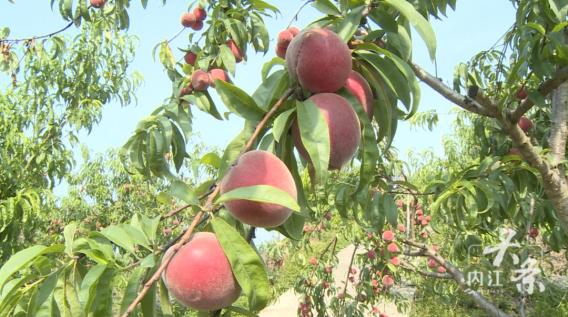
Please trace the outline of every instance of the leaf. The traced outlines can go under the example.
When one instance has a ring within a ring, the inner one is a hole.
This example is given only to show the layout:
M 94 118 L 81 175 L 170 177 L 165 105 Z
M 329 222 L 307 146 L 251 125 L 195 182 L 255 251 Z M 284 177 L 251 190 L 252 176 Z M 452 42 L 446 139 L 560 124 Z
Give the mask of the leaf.
M 286 207 L 294 211 L 299 211 L 300 207 L 292 196 L 286 192 L 278 188 L 267 185 L 255 185 L 253 186 L 248 186 L 235 189 L 223 194 L 217 199 L 216 204 L 218 204 L 233 200 L 243 199 L 248 200 L 276 204 Z
M 316 0 L 312 2 L 312 6 L 321 12 L 325 14 L 338 16 L 341 15 L 341 11 L 329 0 Z
M 230 49 L 226 44 L 223 44 L 219 46 L 219 56 L 221 60 L 227 71 L 229 71 L 233 76 L 235 75 L 235 71 L 236 63 L 235 57 Z
M 305 217 L 299 213 L 292 213 L 288 219 L 281 225 L 275 228 L 279 232 L 290 239 L 298 241 L 302 239 L 303 235 L 303 229 L 305 221 Z
M 130 253 L 135 254 L 134 243 L 128 232 L 120 226 L 116 225 L 111 225 L 111 226 L 104 228 L 100 233 L 115 244 L 119 246 L 124 249 Z
M 217 169 L 220 167 L 221 163 L 221 158 L 214 152 L 210 152 L 201 157 L 200 162 L 204 164 L 206 164 L 216 169 Z
M 239 88 L 227 82 L 218 82 L 216 85 L 216 90 L 227 108 L 234 113 L 248 120 L 255 121 L 260 121 L 264 114 L 266 112 L 257 106 L 255 100 Z
M 161 43 L 159 53 L 159 58 L 161 63 L 163 64 L 165 68 L 169 70 L 173 70 L 175 68 L 175 64 L 176 64 L 175 58 L 171 49 L 169 46 L 168 41 L 165 41 Z
M 39 315 L 37 313 L 41 308 L 42 305 L 47 302 L 54 291 L 59 277 L 59 271 L 55 271 L 48 276 L 40 285 L 37 292 L 34 295 L 28 309 L 28 317 Z
M 290 117 L 294 112 L 295 114 L 295 109 L 290 109 L 278 115 L 274 121 L 272 129 L 272 133 L 276 142 L 279 142 L 283 134 L 284 134 L 288 131 L 289 127 L 289 121 Z
M 252 97 L 256 103 L 260 107 L 265 110 L 269 109 L 284 93 L 289 85 L 288 82 L 289 76 L 285 70 L 278 70 L 265 79 L 263 81 L 253 94 Z
M 231 142 L 227 147 L 224 152 L 222 159 L 222 163 L 218 173 L 218 177 L 221 178 L 237 158 L 241 151 L 241 150 L 248 140 L 252 135 L 255 129 L 255 125 L 249 121 L 246 121 L 243 129 Z
M 157 316 L 156 311 L 156 284 L 154 283 L 150 288 L 141 301 L 140 307 L 141 307 L 143 317 L 152 317 Z
M 64 231 L 65 251 L 68 256 L 73 257 L 73 250 L 72 246 L 73 246 L 74 237 L 78 228 L 78 227 L 77 223 L 73 222 L 65 226 Z
M 247 298 L 249 303 L 249 309 L 252 311 L 259 311 L 266 306 L 270 297 L 270 286 L 265 268 L 261 259 L 258 254 L 250 245 L 234 228 L 218 217 L 214 217 L 210 223 L 231 265 L 234 275 Z
M 435 34 L 430 24 L 408 1 L 404 0 L 384 0 L 384 2 L 399 11 L 402 15 L 406 17 L 410 23 L 418 32 L 424 41 L 428 49 L 431 60 L 434 61 L 436 53 L 436 41 Z
M 216 108 L 215 104 L 211 98 L 208 92 L 198 91 L 194 91 L 193 95 L 195 103 L 198 107 L 201 110 L 208 113 L 218 120 L 223 120 L 223 118 Z M 216 86 L 219 87 L 219 85 Z
M 317 106 L 308 99 L 302 102 L 297 100 L 297 119 L 302 143 L 308 154 L 311 162 L 314 167 L 316 182 L 323 184 L 326 180 L 329 165 L 330 151 L 329 129 L 323 115 Z
M 90 269 L 82 280 L 81 287 L 79 291 L 79 299 L 82 305 L 85 312 L 89 312 L 95 298 L 96 293 L 95 291 L 100 278 L 107 268 L 107 265 L 97 265 Z
M 196 195 L 186 183 L 180 180 L 176 180 L 171 183 L 169 193 L 188 204 L 194 205 L 198 205 L 199 201 Z
M 361 6 L 352 10 L 342 21 L 339 25 L 337 29 L 337 34 L 344 42 L 348 42 L 353 36 L 359 27 L 361 22 L 363 12 L 367 6 Z
M 126 286 L 122 300 L 120 311 L 121 316 L 125 312 L 129 305 L 136 297 L 139 289 L 143 281 L 144 275 L 147 269 L 140 267 L 136 267 L 132 272 Z
M 156 283 L 158 283 L 159 291 L 159 299 L 161 311 L 164 317 L 174 316 L 173 315 L 173 309 L 171 303 L 169 299 L 168 289 L 166 287 L 163 279 L 161 279 Z
M 387 194 L 382 196 L 382 205 L 386 219 L 391 225 L 391 226 L 395 227 L 397 226 L 398 214 L 398 209 L 396 205 L 395 201 L 392 195 Z
M 44 254 L 62 252 L 64 248 L 63 245 L 57 244 L 48 247 L 41 245 L 37 245 L 27 248 L 16 253 L 9 258 L 0 269 L 0 291 L 4 285 L 7 281 L 10 276 L 19 271 L 25 268 L 31 264 L 33 260 L 40 256 Z

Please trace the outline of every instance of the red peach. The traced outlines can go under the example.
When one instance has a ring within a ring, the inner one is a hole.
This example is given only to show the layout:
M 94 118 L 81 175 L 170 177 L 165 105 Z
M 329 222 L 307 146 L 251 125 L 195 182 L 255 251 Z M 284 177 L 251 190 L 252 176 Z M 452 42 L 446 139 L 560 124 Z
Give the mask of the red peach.
M 292 198 L 297 199 L 297 192 L 295 182 L 290 172 L 287 167 L 280 159 L 270 152 L 255 150 L 246 153 L 242 155 L 221 182 L 221 194 L 225 193 L 237 188 L 258 185 L 269 185 L 277 188 L 289 194 Z M 232 200 L 224 204 L 231 214 L 244 223 L 258 227 L 275 227 L 281 225 L 291 215 L 291 210 L 283 206 L 275 204 L 258 202 L 247 200 Z
M 193 235 L 190 241 L 179 249 L 166 268 L 163 276 L 169 292 L 182 304 L 194 309 L 207 311 L 221 309 L 230 305 L 239 297 L 241 291 L 240 287 L 235 279 L 229 262 L 219 242 L 213 233 L 201 232 Z
M 399 232 L 403 233 L 407 230 L 406 229 L 405 225 L 401 224 L 398 224 L 398 227 L 397 225 Z
M 188 51 L 184 56 L 184 61 L 188 64 L 193 66 L 195 63 L 197 56 L 196 54 L 190 51 Z
M 517 91 L 516 98 L 517 100 L 521 101 L 527 98 L 528 96 L 526 88 L 523 86 Z
M 533 128 L 533 124 L 531 120 L 527 117 L 526 116 L 522 116 L 519 120 L 518 125 L 524 132 L 526 132 L 532 128 Z
M 350 50 L 346 44 L 333 32 L 327 29 L 317 28 L 313 28 L 300 33 L 291 41 L 286 54 L 286 60 L 288 67 L 288 71 L 293 81 L 297 81 L 301 86 L 313 93 L 335 92 L 341 88 L 345 83 L 352 68 L 352 62 Z
M 197 20 L 191 27 L 193 30 L 198 31 L 202 29 L 204 25 L 203 21 Z
M 539 234 L 539 232 L 538 228 L 534 227 L 530 228 L 529 232 L 529 236 L 532 238 L 536 238 Z
M 394 279 L 389 275 L 384 275 L 382 278 L 382 282 L 384 286 L 389 287 L 393 285 L 394 285 Z
M 427 262 L 427 266 L 430 268 L 435 268 L 438 264 L 436 260 L 432 258 L 428 258 Z
M 382 235 L 382 239 L 387 242 L 393 241 L 395 236 L 394 233 L 390 230 L 385 230 Z
M 330 93 L 323 93 L 314 95 L 309 98 L 319 109 L 325 120 L 329 129 L 330 150 L 329 169 L 334 170 L 339 169 L 349 161 L 355 154 L 360 142 L 360 126 L 358 118 L 355 112 L 347 100 L 339 95 Z M 304 159 L 308 160 L 309 156 L 302 142 L 297 121 L 294 121 L 292 128 L 292 134 L 294 141 L 299 153 Z
M 400 264 L 400 259 L 396 256 L 395 256 L 390 259 L 390 263 L 394 265 L 395 266 L 401 265 Z
M 310 257 L 309 264 L 313 266 L 314 266 L 318 264 L 318 262 L 317 258 L 313 257 L 311 259 Z
M 215 87 L 215 80 L 220 80 L 224 82 L 229 82 L 229 76 L 227 72 L 225 70 L 217 68 L 216 68 L 209 70 L 209 84 L 211 87 Z
M 398 253 L 399 251 L 398 245 L 396 243 L 392 242 L 387 246 L 387 250 L 391 253 Z
M 227 40 L 226 44 L 229 48 L 233 54 L 237 63 L 241 62 L 243 59 L 243 54 L 242 52 L 233 39 L 228 39 L 230 40 Z
M 443 266 L 438 266 L 438 270 L 437 268 L 438 273 L 446 273 L 446 268 Z
M 102 8 L 106 4 L 106 0 L 90 0 L 90 3 L 92 7 L 97 8 Z
M 193 13 L 187 12 L 186 12 L 182 14 L 181 19 L 181 24 L 185 27 L 192 27 L 195 23 L 197 21 L 196 17 Z
M 202 91 L 207 89 L 209 86 L 209 76 L 205 71 L 201 70 L 196 70 L 192 75 L 191 79 L 191 83 L 192 87 L 196 90 Z
M 373 94 L 371 88 L 368 83 L 363 76 L 357 72 L 351 71 L 345 83 L 345 87 L 358 101 L 360 103 L 370 119 L 372 119 L 373 115 Z M 400 201 L 400 208 L 402 208 L 402 201 L 398 200 Z
M 192 12 L 198 21 L 202 21 L 206 19 L 207 15 L 207 13 L 204 8 L 200 7 L 196 7 Z

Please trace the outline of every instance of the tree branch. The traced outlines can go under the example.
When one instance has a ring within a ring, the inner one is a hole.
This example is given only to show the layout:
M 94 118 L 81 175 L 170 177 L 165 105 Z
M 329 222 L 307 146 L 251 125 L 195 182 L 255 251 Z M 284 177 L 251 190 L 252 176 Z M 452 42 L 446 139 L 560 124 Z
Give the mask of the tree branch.
M 426 84 L 436 91 L 445 98 L 460 107 L 468 111 L 488 117 L 496 117 L 497 110 L 492 107 L 488 108 L 468 96 L 461 95 L 446 85 L 441 81 L 427 72 L 419 66 L 413 63 L 410 64 L 417 77 L 421 79 Z
M 14 39 L 10 39 L 0 40 L 0 42 L 15 43 L 26 41 L 41 39 L 51 37 L 58 34 L 63 32 L 69 28 L 74 24 L 73 20 L 72 22 L 70 22 L 64 27 L 58 30 L 45 35 L 29 37 L 29 38 Z
M 434 250 L 426 245 L 409 239 L 404 239 L 402 242 L 413 247 L 419 248 L 424 253 L 435 260 L 439 264 L 446 268 L 448 273 L 458 284 L 462 291 L 472 297 L 476 304 L 487 312 L 490 316 L 499 317 L 510 317 L 506 313 L 501 310 L 479 293 L 468 286 L 463 273 L 446 260 Z
M 550 116 L 552 125 L 549 140 L 550 148 L 552 153 L 551 165 L 554 167 L 558 166 L 565 158 L 566 144 L 566 140 L 568 133 L 568 82 L 564 82 L 554 91 L 552 99 L 552 110 Z M 560 169 L 562 175 L 564 173 L 564 168 Z
M 539 87 L 537 91 L 544 97 L 548 95 L 561 85 L 568 80 L 568 67 L 564 67 L 559 69 L 556 73 L 554 77 L 543 82 Z M 525 98 L 515 110 L 509 113 L 509 117 L 511 121 L 516 123 L 528 110 L 534 106 L 534 102 L 528 98 Z
M 172 252 L 168 253 L 162 259 L 162 263 L 152 276 L 144 285 L 142 289 L 128 307 L 126 311 L 122 315 L 122 317 L 126 317 L 130 315 L 141 301 L 152 286 L 161 276 L 161 275 L 173 257 L 183 245 L 189 241 L 193 232 L 202 219 L 207 213 L 216 211 L 213 203 L 214 199 L 220 191 L 220 186 L 215 186 L 214 190 L 210 193 L 204 206 L 195 216 L 189 227 L 178 242 L 172 247 Z M 288 97 L 292 95 L 293 91 L 292 89 L 288 89 L 284 94 L 272 107 L 268 113 L 266 113 L 255 129 L 252 135 L 241 151 L 241 155 L 249 150 L 256 139 L 273 114 L 275 113 Z
M 428 271 L 420 270 L 414 266 L 402 264 L 401 268 L 410 272 L 416 273 L 423 276 L 432 278 L 443 279 L 453 279 L 453 278 L 450 274 L 446 273 L 441 273 Z

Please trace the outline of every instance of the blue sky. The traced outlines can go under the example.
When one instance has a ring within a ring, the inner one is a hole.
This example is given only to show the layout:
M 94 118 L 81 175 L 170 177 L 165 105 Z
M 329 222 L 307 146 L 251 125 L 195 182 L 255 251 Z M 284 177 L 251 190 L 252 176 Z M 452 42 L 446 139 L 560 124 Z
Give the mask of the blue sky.
M 131 70 L 138 70 L 144 77 L 144 82 L 137 92 L 138 104 L 121 108 L 117 103 L 105 106 L 102 122 L 89 134 L 83 133 L 81 139 L 93 153 L 103 152 L 107 149 L 121 146 L 126 141 L 140 119 L 147 115 L 171 93 L 171 84 L 159 62 L 153 60 L 151 53 L 156 44 L 175 35 L 180 29 L 180 15 L 191 1 L 168 1 L 163 7 L 160 0 L 151 1 L 147 9 L 142 9 L 139 1 L 134 0 L 130 14 L 131 26 L 129 32 L 139 38 L 139 44 Z M 468 59 L 479 51 L 490 48 L 514 21 L 514 11 L 509 0 L 459 0 L 455 12 L 449 10 L 447 19 L 432 22 L 437 38 L 438 76 L 451 83 L 455 65 Z M 17 0 L 15 4 L 0 0 L 0 27 L 7 26 L 11 28 L 11 38 L 45 34 L 58 29 L 66 24 L 57 13 L 50 10 L 49 1 Z M 428 147 L 441 154 L 442 139 L 450 133 L 453 116 L 449 112 L 453 105 L 422 84 L 422 96 L 420 111 L 436 109 L 440 116 L 439 126 L 432 132 L 412 129 L 405 122 L 399 125 L 394 145 L 403 155 L 410 150 L 417 152 Z M 251 94 L 260 83 L 260 71 L 263 63 L 274 56 L 275 39 L 278 32 L 287 26 L 291 18 L 303 1 L 267 1 L 279 6 L 282 14 L 277 17 L 266 21 L 271 39 L 271 49 L 267 55 L 255 54 L 250 49 L 247 63 L 238 64 L 234 83 Z M 242 127 L 242 122 L 235 116 L 231 116 L 229 121 L 218 121 L 206 114 L 197 112 L 193 131 L 198 131 L 203 141 L 210 145 L 223 148 Z M 419 36 L 414 33 L 414 61 L 433 74 L 435 69 Z M 301 28 L 321 15 L 310 6 L 306 6 L 293 24 Z M 175 48 L 187 46 L 187 36 L 192 30 L 188 29 L 170 44 L 179 59 L 183 53 Z M 216 102 L 221 105 L 220 99 L 216 98 Z

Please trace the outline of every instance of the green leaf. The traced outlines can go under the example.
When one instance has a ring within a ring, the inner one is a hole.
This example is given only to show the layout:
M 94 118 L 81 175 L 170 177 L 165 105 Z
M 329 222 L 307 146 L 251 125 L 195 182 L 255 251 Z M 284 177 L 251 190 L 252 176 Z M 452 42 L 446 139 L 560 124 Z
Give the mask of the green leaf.
M 281 225 L 275 228 L 278 232 L 291 239 L 298 241 L 302 239 L 303 235 L 303 229 L 305 221 L 305 217 L 298 213 L 292 213 L 288 219 Z
M 297 100 L 297 119 L 302 143 L 308 154 L 311 162 L 314 167 L 316 182 L 322 184 L 326 181 L 329 164 L 330 150 L 329 130 L 327 124 L 323 115 L 317 106 L 308 99 L 302 102 Z
M 71 258 L 73 255 L 73 250 L 72 246 L 73 246 L 74 237 L 78 228 L 78 227 L 77 223 L 73 222 L 65 226 L 64 230 L 65 250 L 66 254 L 70 256 Z
M 145 317 L 152 317 L 157 316 L 156 311 L 156 284 L 154 283 L 146 294 L 142 300 L 140 305 L 142 312 L 142 316 Z
M 246 121 L 243 129 L 231 142 L 227 147 L 224 152 L 222 159 L 222 163 L 218 173 L 219 178 L 223 177 L 225 173 L 237 158 L 240 154 L 241 150 L 248 140 L 252 135 L 255 129 L 255 124 L 249 121 Z
M 359 27 L 361 22 L 362 14 L 366 7 L 367 6 L 361 6 L 352 10 L 342 21 L 339 25 L 337 29 L 337 34 L 344 42 L 348 42 L 353 36 Z
M 59 271 L 55 271 L 48 276 L 40 285 L 37 292 L 34 295 L 28 309 L 28 316 L 30 317 L 39 315 L 36 312 L 40 311 L 42 306 L 47 302 L 54 291 L 59 277 Z
M 236 63 L 235 57 L 230 49 L 226 44 L 223 44 L 219 46 L 219 56 L 221 60 L 227 71 L 229 71 L 233 76 L 235 75 L 235 71 Z
M 19 271 L 27 267 L 39 256 L 50 253 L 55 253 L 62 252 L 64 248 L 63 245 L 57 244 L 48 247 L 41 245 L 37 245 L 27 248 L 16 253 L 9 258 L 0 269 L 0 291 L 4 285 L 7 281 L 10 276 Z
M 259 108 L 253 98 L 252 98 L 241 89 L 229 83 L 223 82 L 218 82 L 216 86 L 217 93 L 218 93 L 227 108 L 234 113 L 248 120 L 255 121 L 260 121 L 265 112 L 263 109 Z
M 176 180 L 171 183 L 169 193 L 188 204 L 194 205 L 198 205 L 199 201 L 196 195 L 186 183 L 180 180 Z
M 208 165 L 216 169 L 218 169 L 221 165 L 221 158 L 214 152 L 210 152 L 201 157 L 200 162 L 201 160 L 201 163 Z
M 216 202 L 218 204 L 233 200 L 244 199 L 253 201 L 277 204 L 288 208 L 295 211 L 299 211 L 300 207 L 292 196 L 286 192 L 278 188 L 267 185 L 256 185 L 252 186 L 241 187 L 225 193 L 218 198 Z
M 112 225 L 101 230 L 101 234 L 114 243 L 127 251 L 135 255 L 134 243 L 128 232 L 125 229 L 118 225 Z
M 392 195 L 387 194 L 382 197 L 382 203 L 386 219 L 391 225 L 391 226 L 395 227 L 397 226 L 398 214 L 398 209 L 396 205 L 395 201 Z
M 85 312 L 89 312 L 94 301 L 96 293 L 95 291 L 100 278 L 107 268 L 107 265 L 97 265 L 90 269 L 85 276 L 82 281 L 81 287 L 79 291 L 79 299 L 82 305 Z
M 289 127 L 290 116 L 294 113 L 295 113 L 295 109 L 290 109 L 286 111 L 277 116 L 273 123 L 272 132 L 275 141 L 279 142 L 282 136 L 283 135 L 288 131 Z
M 211 222 L 212 227 L 231 265 L 234 274 L 240 286 L 248 299 L 250 311 L 259 311 L 266 306 L 270 297 L 270 286 L 265 268 L 261 259 L 258 254 L 250 245 L 234 228 L 218 217 L 214 217 Z
M 321 12 L 328 15 L 334 15 L 338 16 L 341 15 L 341 11 L 329 0 L 315 0 L 312 4 L 312 6 Z
M 223 120 L 223 118 L 216 108 L 215 104 L 211 98 L 208 92 L 198 91 L 194 91 L 193 96 L 195 104 L 197 105 L 199 109 L 211 115 L 215 118 L 219 120 Z M 216 86 L 219 87 L 219 85 Z
M 140 267 L 136 267 L 132 272 L 129 279 L 125 289 L 121 304 L 120 313 L 121 315 L 125 312 L 129 305 L 136 297 L 139 289 L 143 281 L 144 276 L 147 269 Z
M 435 34 L 429 22 L 406 0 L 384 0 L 384 2 L 399 11 L 412 25 L 418 32 L 424 41 L 428 49 L 431 60 L 435 60 L 436 50 L 436 41 Z
M 278 70 L 269 76 L 268 78 L 264 79 L 262 83 L 253 94 L 252 97 L 256 102 L 262 109 L 267 110 L 283 95 L 286 90 L 288 86 L 288 82 L 289 76 L 285 70 Z
M 172 51 L 169 45 L 168 41 L 165 41 L 161 43 L 159 53 L 159 57 L 160 61 L 164 66 L 165 68 L 169 70 L 173 70 L 175 67 L 176 61 Z

